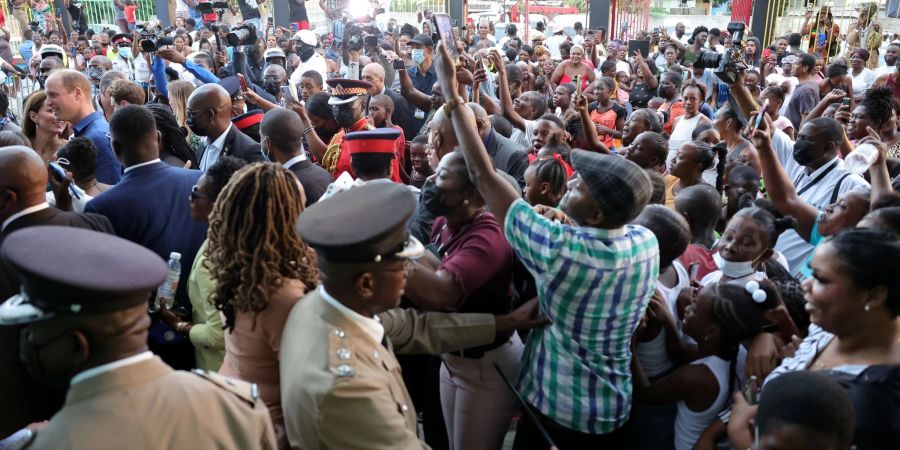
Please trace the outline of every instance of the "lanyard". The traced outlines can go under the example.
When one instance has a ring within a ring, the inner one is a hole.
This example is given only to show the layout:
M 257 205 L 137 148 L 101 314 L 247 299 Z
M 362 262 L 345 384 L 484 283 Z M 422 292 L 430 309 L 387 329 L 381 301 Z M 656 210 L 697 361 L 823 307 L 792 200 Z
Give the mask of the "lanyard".
M 839 160 L 835 160 L 833 163 L 815 178 L 798 191 L 797 193 L 798 197 L 817 184 L 829 173 L 837 166 Z M 795 187 L 800 181 L 804 174 L 799 175 L 794 183 Z

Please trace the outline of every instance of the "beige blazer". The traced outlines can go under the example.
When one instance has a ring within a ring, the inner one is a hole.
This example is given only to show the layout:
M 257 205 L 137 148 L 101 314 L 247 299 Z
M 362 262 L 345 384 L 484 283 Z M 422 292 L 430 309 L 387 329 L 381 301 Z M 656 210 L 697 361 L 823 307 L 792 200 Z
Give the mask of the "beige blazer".
M 70 387 L 64 406 L 36 436 L 27 449 L 73 449 L 98 450 L 105 449 L 153 450 L 164 449 L 276 449 L 272 424 L 266 407 L 251 384 L 212 373 L 175 371 L 158 358 L 150 359 L 91 377 Z
M 378 342 L 314 291 L 308 294 L 293 307 L 284 329 L 280 362 L 282 407 L 291 448 L 308 450 L 329 449 L 419 449 L 428 447 L 417 436 L 416 412 L 402 379 L 400 367 L 393 352 L 437 354 L 489 343 L 495 338 L 495 318 L 489 314 L 458 314 L 424 313 L 411 310 L 394 309 L 379 315 L 385 330 L 387 348 Z

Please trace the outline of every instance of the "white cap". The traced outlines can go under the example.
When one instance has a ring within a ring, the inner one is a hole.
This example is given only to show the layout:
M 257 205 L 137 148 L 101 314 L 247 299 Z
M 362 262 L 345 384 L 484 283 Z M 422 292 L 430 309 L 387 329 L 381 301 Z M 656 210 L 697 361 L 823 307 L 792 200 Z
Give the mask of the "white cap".
M 294 40 L 298 40 L 308 45 L 312 46 L 316 46 L 318 42 L 316 35 L 311 30 L 304 29 L 296 32 L 292 39 Z
M 270 58 L 278 58 L 276 57 L 284 58 L 286 57 L 284 52 L 282 49 L 278 48 L 270 48 L 265 50 L 264 55 L 264 59 L 267 60 Z
M 66 53 L 61 46 L 52 44 L 46 44 L 41 47 L 39 52 L 42 58 L 46 57 L 48 55 L 56 54 L 63 55 Z

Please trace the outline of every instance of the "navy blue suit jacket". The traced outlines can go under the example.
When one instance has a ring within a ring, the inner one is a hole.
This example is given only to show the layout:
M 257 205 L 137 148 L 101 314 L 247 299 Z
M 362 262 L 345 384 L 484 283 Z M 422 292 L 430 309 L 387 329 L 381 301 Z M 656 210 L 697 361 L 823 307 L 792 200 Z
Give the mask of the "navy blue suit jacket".
M 158 162 L 139 167 L 125 173 L 119 183 L 87 203 L 84 211 L 98 213 L 110 219 L 117 236 L 127 239 L 150 249 L 167 261 L 172 251 L 181 253 L 181 276 L 176 295 L 176 303 L 185 307 L 190 311 L 190 303 L 187 293 L 187 279 L 197 252 L 206 236 L 207 224 L 191 220 L 189 200 L 191 189 L 203 173 L 198 171 L 174 167 L 162 162 Z

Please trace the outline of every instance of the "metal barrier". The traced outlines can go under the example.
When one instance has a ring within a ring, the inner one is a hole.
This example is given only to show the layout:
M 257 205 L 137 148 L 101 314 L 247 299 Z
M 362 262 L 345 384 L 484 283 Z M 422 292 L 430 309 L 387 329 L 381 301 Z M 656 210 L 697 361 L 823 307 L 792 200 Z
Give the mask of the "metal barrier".
M 9 111 L 13 112 L 18 120 L 21 125 L 23 115 L 22 110 L 29 95 L 40 88 L 36 80 L 29 78 L 19 78 L 18 76 L 8 75 L 6 83 L 2 87 L 9 99 Z
M 857 0 L 770 0 L 766 11 L 758 13 L 765 13 L 767 19 L 765 34 L 760 38 L 764 45 L 777 37 L 800 32 L 807 19 L 806 14 L 809 8 L 812 13 L 811 21 L 818 22 L 819 11 L 826 6 L 833 16 L 833 23 L 839 27 L 838 35 L 828 40 L 825 55 L 830 55 L 831 58 L 842 55 L 844 51 L 843 45 L 846 41 L 845 37 L 858 18 L 857 8 L 862 4 Z M 808 33 L 802 36 L 801 48 L 805 50 L 810 48 L 809 40 L 813 33 Z M 825 56 L 826 62 L 830 56 Z
M 114 8 L 112 0 L 81 0 L 83 12 L 86 14 L 89 28 L 98 31 L 104 28 L 118 29 L 115 19 Z M 139 7 L 136 11 L 136 22 L 140 23 L 145 21 L 154 19 L 156 15 L 155 9 L 156 5 L 154 0 L 136 0 Z

